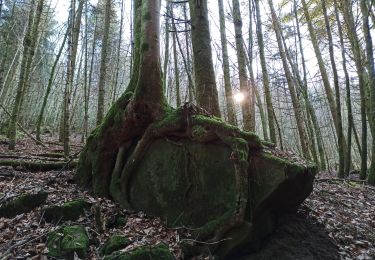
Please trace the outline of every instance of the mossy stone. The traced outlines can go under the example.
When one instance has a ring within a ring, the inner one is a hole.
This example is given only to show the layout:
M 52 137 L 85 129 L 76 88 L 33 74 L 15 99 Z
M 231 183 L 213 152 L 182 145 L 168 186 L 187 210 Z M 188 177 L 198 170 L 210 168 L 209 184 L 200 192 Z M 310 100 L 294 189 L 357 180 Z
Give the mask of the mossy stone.
M 144 156 L 142 163 L 135 170 L 130 188 L 130 200 L 134 209 L 143 211 L 148 214 L 161 217 L 170 227 L 185 225 L 197 228 L 217 219 L 224 215 L 228 211 L 232 212 L 236 202 L 236 181 L 234 173 L 234 165 L 230 158 L 231 150 L 228 146 L 217 143 L 204 144 L 195 142 L 188 139 L 179 140 L 178 143 L 169 142 L 164 139 L 157 139 L 150 147 Z
M 47 207 L 43 209 L 44 213 L 44 218 L 47 222 L 51 222 L 56 223 L 60 221 L 67 221 L 69 220 L 74 221 L 78 219 L 84 212 L 84 211 L 89 209 L 91 205 L 91 204 L 82 199 L 77 199 L 79 200 L 75 200 L 67 202 L 60 206 L 55 206 Z
M 173 260 L 174 258 L 167 246 L 163 244 L 160 244 L 156 246 L 143 246 L 129 252 L 123 253 L 119 252 L 115 252 L 111 255 L 104 257 L 105 260 Z
M 24 194 L 15 198 L 8 202 L 0 206 L 0 217 L 4 217 L 11 218 L 19 214 L 25 213 L 29 212 L 40 205 L 45 202 L 48 196 L 48 193 L 44 192 L 38 192 L 40 193 L 32 194 Z
M 72 259 L 74 258 L 74 251 L 79 257 L 83 257 L 86 255 L 89 245 L 89 239 L 86 232 L 85 228 L 81 226 L 68 226 L 49 233 L 47 240 L 47 247 L 49 252 L 49 256 L 61 258 L 65 258 Z
M 101 255 L 108 255 L 129 245 L 131 242 L 129 239 L 124 236 L 118 235 L 112 235 L 108 240 L 101 248 L 100 251 Z

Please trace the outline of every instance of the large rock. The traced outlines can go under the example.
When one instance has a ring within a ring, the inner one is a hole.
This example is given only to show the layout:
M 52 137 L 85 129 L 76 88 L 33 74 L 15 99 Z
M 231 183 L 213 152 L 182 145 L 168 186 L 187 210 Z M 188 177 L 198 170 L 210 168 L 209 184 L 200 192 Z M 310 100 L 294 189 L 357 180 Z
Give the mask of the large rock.
M 237 203 L 235 164 L 232 158 L 232 149 L 228 146 L 219 141 L 207 143 L 201 143 L 185 139 L 181 139 L 175 142 L 164 139 L 158 139 L 153 142 L 144 156 L 142 162 L 135 170 L 129 186 L 129 201 L 134 209 L 143 211 L 148 214 L 161 217 L 170 226 L 186 226 L 192 228 L 198 228 L 198 234 L 205 235 L 212 233 L 222 224 L 222 220 L 233 215 L 233 211 Z M 225 241 L 215 248 L 216 255 L 226 256 L 243 250 L 247 251 L 255 248 L 259 241 L 274 230 L 277 217 L 283 213 L 295 211 L 302 201 L 310 194 L 316 169 L 313 165 L 302 162 L 294 162 L 272 154 L 272 150 L 264 149 L 248 152 L 248 181 L 247 185 L 249 194 L 244 225 L 230 230 L 224 237 L 229 237 L 233 239 Z
M 194 106 L 188 104 L 176 110 L 172 109 L 159 119 L 139 132 L 123 129 L 124 125 L 115 122 L 122 122 L 121 114 L 116 115 L 115 119 L 109 119 L 93 132 L 81 156 L 75 179 L 79 184 L 91 187 L 95 193 L 112 197 L 124 207 L 142 211 L 148 214 L 162 218 L 170 226 L 184 226 L 194 231 L 194 239 L 203 241 L 202 245 L 210 245 L 204 250 L 222 258 L 244 251 L 254 249 L 262 239 L 275 229 L 275 224 L 279 216 L 287 212 L 294 212 L 303 200 L 310 194 L 316 169 L 309 163 L 276 150 L 271 144 L 262 141 L 254 133 L 241 131 L 238 127 L 227 124 L 220 119 L 209 115 Z M 187 260 L 189 252 L 199 252 L 194 244 L 192 250 L 186 250 Z

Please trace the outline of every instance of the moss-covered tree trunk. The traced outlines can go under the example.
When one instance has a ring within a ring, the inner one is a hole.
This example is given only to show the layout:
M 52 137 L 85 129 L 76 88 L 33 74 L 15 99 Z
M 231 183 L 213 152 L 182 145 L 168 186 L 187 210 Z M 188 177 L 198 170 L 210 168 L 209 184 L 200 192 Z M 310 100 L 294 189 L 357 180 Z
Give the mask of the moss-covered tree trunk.
M 31 71 L 31 67 L 35 51 L 37 41 L 39 34 L 39 25 L 41 18 L 44 4 L 44 0 L 39 0 L 37 6 L 36 11 L 34 10 L 35 6 L 35 0 L 33 0 L 30 5 L 29 17 L 27 26 L 26 33 L 23 40 L 23 53 L 16 95 L 12 110 L 11 116 L 9 124 L 8 134 L 9 142 L 9 149 L 15 149 L 16 140 L 17 126 L 20 110 L 22 106 L 22 102 Z
M 117 154 L 127 149 L 142 136 L 145 130 L 152 122 L 161 117 L 165 106 L 164 101 L 162 81 L 159 54 L 159 17 L 160 1 L 135 0 L 134 3 L 135 13 L 134 38 L 135 42 L 134 51 L 134 60 L 132 76 L 127 90 L 111 108 L 103 122 L 90 136 L 84 151 L 80 159 L 77 177 L 77 181 L 83 184 L 91 184 L 95 192 L 100 195 L 109 196 L 109 186 L 116 159 Z
M 212 58 L 211 43 L 208 16 L 207 0 L 189 0 L 191 23 L 191 32 L 193 51 L 193 60 L 195 76 L 196 97 L 198 105 L 205 109 L 210 113 L 216 116 L 220 116 L 220 112 L 218 98 L 218 94 L 216 86 L 215 75 Z

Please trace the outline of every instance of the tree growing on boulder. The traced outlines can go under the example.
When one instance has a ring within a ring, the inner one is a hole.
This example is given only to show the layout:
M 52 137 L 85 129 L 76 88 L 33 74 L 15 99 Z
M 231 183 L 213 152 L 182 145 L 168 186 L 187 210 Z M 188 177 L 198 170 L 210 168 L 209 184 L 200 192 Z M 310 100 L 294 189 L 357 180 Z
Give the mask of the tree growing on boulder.
M 283 212 L 295 210 L 311 191 L 315 168 L 304 161 L 293 161 L 283 158 L 268 144 L 262 141 L 254 133 L 244 132 L 201 109 L 191 104 L 187 104 L 177 109 L 172 109 L 164 100 L 159 48 L 160 0 L 135 0 L 135 34 L 134 63 L 132 77 L 126 92 L 115 102 L 100 126 L 95 129 L 89 138 L 80 158 L 75 179 L 81 185 L 90 187 L 98 195 L 111 197 L 124 207 L 143 211 L 148 214 L 161 217 L 171 226 L 185 226 L 195 228 L 198 238 L 209 242 L 210 251 L 221 257 L 237 252 L 244 247 L 251 249 L 251 243 L 262 238 L 274 229 L 277 216 Z

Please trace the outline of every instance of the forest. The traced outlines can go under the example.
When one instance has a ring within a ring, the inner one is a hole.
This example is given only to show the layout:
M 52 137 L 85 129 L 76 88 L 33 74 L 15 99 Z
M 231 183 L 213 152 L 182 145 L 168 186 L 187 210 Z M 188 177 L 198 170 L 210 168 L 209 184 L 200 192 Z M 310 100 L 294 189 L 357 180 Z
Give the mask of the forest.
M 304 259 L 375 259 L 375 81 L 374 53 L 375 0 L 25 0 L 0 0 L 0 259 Z

